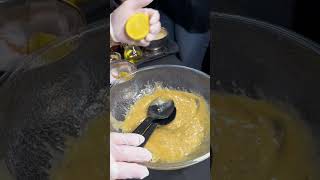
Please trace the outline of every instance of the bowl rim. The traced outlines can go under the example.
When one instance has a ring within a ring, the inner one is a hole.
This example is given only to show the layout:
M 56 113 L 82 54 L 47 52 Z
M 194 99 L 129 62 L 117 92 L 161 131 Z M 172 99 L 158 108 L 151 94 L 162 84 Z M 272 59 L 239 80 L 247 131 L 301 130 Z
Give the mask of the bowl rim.
M 164 36 L 160 38 L 155 38 L 154 42 L 155 41 L 159 41 L 167 38 L 169 34 L 168 30 L 164 27 L 161 27 L 161 31 L 160 30 L 159 35 L 162 30 L 164 33 L 165 31 L 165 36 Z
M 183 163 L 175 163 L 173 164 L 177 164 L 169 167 L 165 167 L 153 166 L 152 163 L 145 163 L 146 167 L 150 168 L 148 169 L 159 170 L 177 170 L 192 166 L 193 165 L 197 164 L 206 160 L 211 156 L 210 151 L 209 149 L 209 152 L 203 155 L 192 160 L 187 161 Z
M 153 65 L 140 68 L 136 71 L 133 74 L 137 73 L 141 71 L 154 69 L 157 68 L 169 67 L 173 67 L 185 69 L 190 70 L 205 76 L 205 77 L 210 79 L 210 76 L 207 74 L 199 70 L 189 67 L 181 65 L 166 64 L 163 64 L 159 65 Z
M 164 167 L 154 166 L 153 163 L 144 163 L 144 165 L 150 169 L 157 170 L 176 170 L 185 168 L 196 164 L 204 161 L 210 157 L 210 147 L 207 149 L 209 149 L 208 152 L 194 159 L 183 162 L 171 163 L 167 163 L 173 166 Z M 156 65 L 148 66 L 141 68 L 140 68 L 136 71 L 132 73 L 133 77 L 136 73 L 142 72 L 140 71 L 150 70 L 158 68 L 180 68 L 192 71 L 199 74 L 204 76 L 205 77 L 210 79 L 210 76 L 207 74 L 199 70 L 185 66 L 181 65 L 163 64 L 161 65 Z M 113 87 L 113 85 L 110 90 L 111 91 Z M 117 85 L 117 83 L 113 84 L 116 85 Z
M 139 68 L 135 71 L 130 74 L 129 75 L 133 77 L 138 73 L 145 70 L 150 70 L 158 68 L 170 67 L 174 67 L 179 68 L 190 70 L 197 73 L 202 75 L 209 79 L 210 79 L 210 75 L 207 74 L 199 70 L 185 66 L 181 65 L 166 64 L 163 64 L 159 65 L 153 65 L 140 68 Z M 118 79 L 114 81 L 112 85 L 110 85 L 110 91 L 111 91 L 113 87 L 117 85 L 122 83 L 124 81 L 122 81 Z

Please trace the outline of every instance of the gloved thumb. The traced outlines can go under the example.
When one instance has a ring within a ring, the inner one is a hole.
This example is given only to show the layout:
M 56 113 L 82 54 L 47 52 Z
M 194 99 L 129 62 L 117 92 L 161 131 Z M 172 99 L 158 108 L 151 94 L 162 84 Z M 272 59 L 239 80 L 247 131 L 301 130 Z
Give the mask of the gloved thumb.
M 140 9 L 145 7 L 149 5 L 153 0 L 126 0 L 125 3 L 130 7 L 134 9 Z

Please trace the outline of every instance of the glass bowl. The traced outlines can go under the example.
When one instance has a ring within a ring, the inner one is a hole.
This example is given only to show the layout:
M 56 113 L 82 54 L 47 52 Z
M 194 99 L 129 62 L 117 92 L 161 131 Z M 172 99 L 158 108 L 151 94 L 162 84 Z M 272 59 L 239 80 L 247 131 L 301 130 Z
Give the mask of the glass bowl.
M 202 95 L 209 105 L 210 99 L 210 77 L 206 74 L 197 70 L 182 66 L 174 65 L 157 65 L 155 66 L 151 66 L 140 69 L 134 73 L 132 78 L 127 81 L 119 83 L 115 83 L 111 88 L 110 93 L 110 126 L 112 132 L 121 132 L 119 125 L 124 119 L 127 112 L 131 105 L 135 103 L 141 96 L 144 93 L 152 92 L 154 85 L 158 83 L 165 87 L 196 93 Z M 146 166 L 151 169 L 162 170 L 174 170 L 184 168 L 196 164 L 205 160 L 210 157 L 210 135 L 208 134 L 198 151 L 191 154 L 183 161 L 176 163 L 162 163 L 158 162 L 154 163 L 146 163 Z

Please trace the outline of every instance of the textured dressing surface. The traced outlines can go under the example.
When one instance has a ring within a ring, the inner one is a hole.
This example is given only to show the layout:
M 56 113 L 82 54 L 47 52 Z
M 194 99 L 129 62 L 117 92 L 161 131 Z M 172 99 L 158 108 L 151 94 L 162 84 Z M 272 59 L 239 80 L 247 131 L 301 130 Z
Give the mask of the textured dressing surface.
M 175 90 L 157 88 L 152 94 L 146 95 L 137 101 L 130 109 L 122 126 L 122 130 L 125 132 L 132 132 L 146 117 L 149 104 L 154 100 L 159 97 L 172 99 L 174 102 L 177 110 L 175 119 L 169 124 L 165 126 L 159 126 L 153 133 L 145 147 L 153 153 L 153 162 L 157 162 L 157 161 L 170 163 L 182 161 L 187 156 L 191 153 L 195 152 L 200 145 L 202 143 L 209 132 L 209 118 L 210 118 L 208 105 L 203 97 L 191 93 Z
M 247 97 L 221 94 L 215 93 L 211 104 L 214 109 L 214 124 L 215 128 L 214 135 L 211 139 L 211 143 L 215 149 L 213 163 L 213 178 L 221 180 L 258 180 L 319 180 L 318 166 L 313 162 L 316 156 L 314 143 L 312 143 L 312 138 L 310 129 L 300 120 L 298 115 L 286 107 L 265 101 L 261 100 L 254 100 Z

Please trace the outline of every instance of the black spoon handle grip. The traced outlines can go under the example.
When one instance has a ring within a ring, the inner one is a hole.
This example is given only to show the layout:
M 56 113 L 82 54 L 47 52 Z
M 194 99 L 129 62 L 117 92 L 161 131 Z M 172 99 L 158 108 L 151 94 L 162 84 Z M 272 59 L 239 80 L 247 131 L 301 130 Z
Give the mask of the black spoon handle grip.
M 152 122 L 153 118 L 147 117 L 132 133 L 134 133 L 138 134 L 143 135 L 144 131 L 145 132 Z
M 147 142 L 152 134 L 156 128 L 158 124 L 156 123 L 151 123 L 151 124 L 148 129 L 147 129 L 143 135 L 145 139 L 145 141 L 138 147 L 144 147 Z

